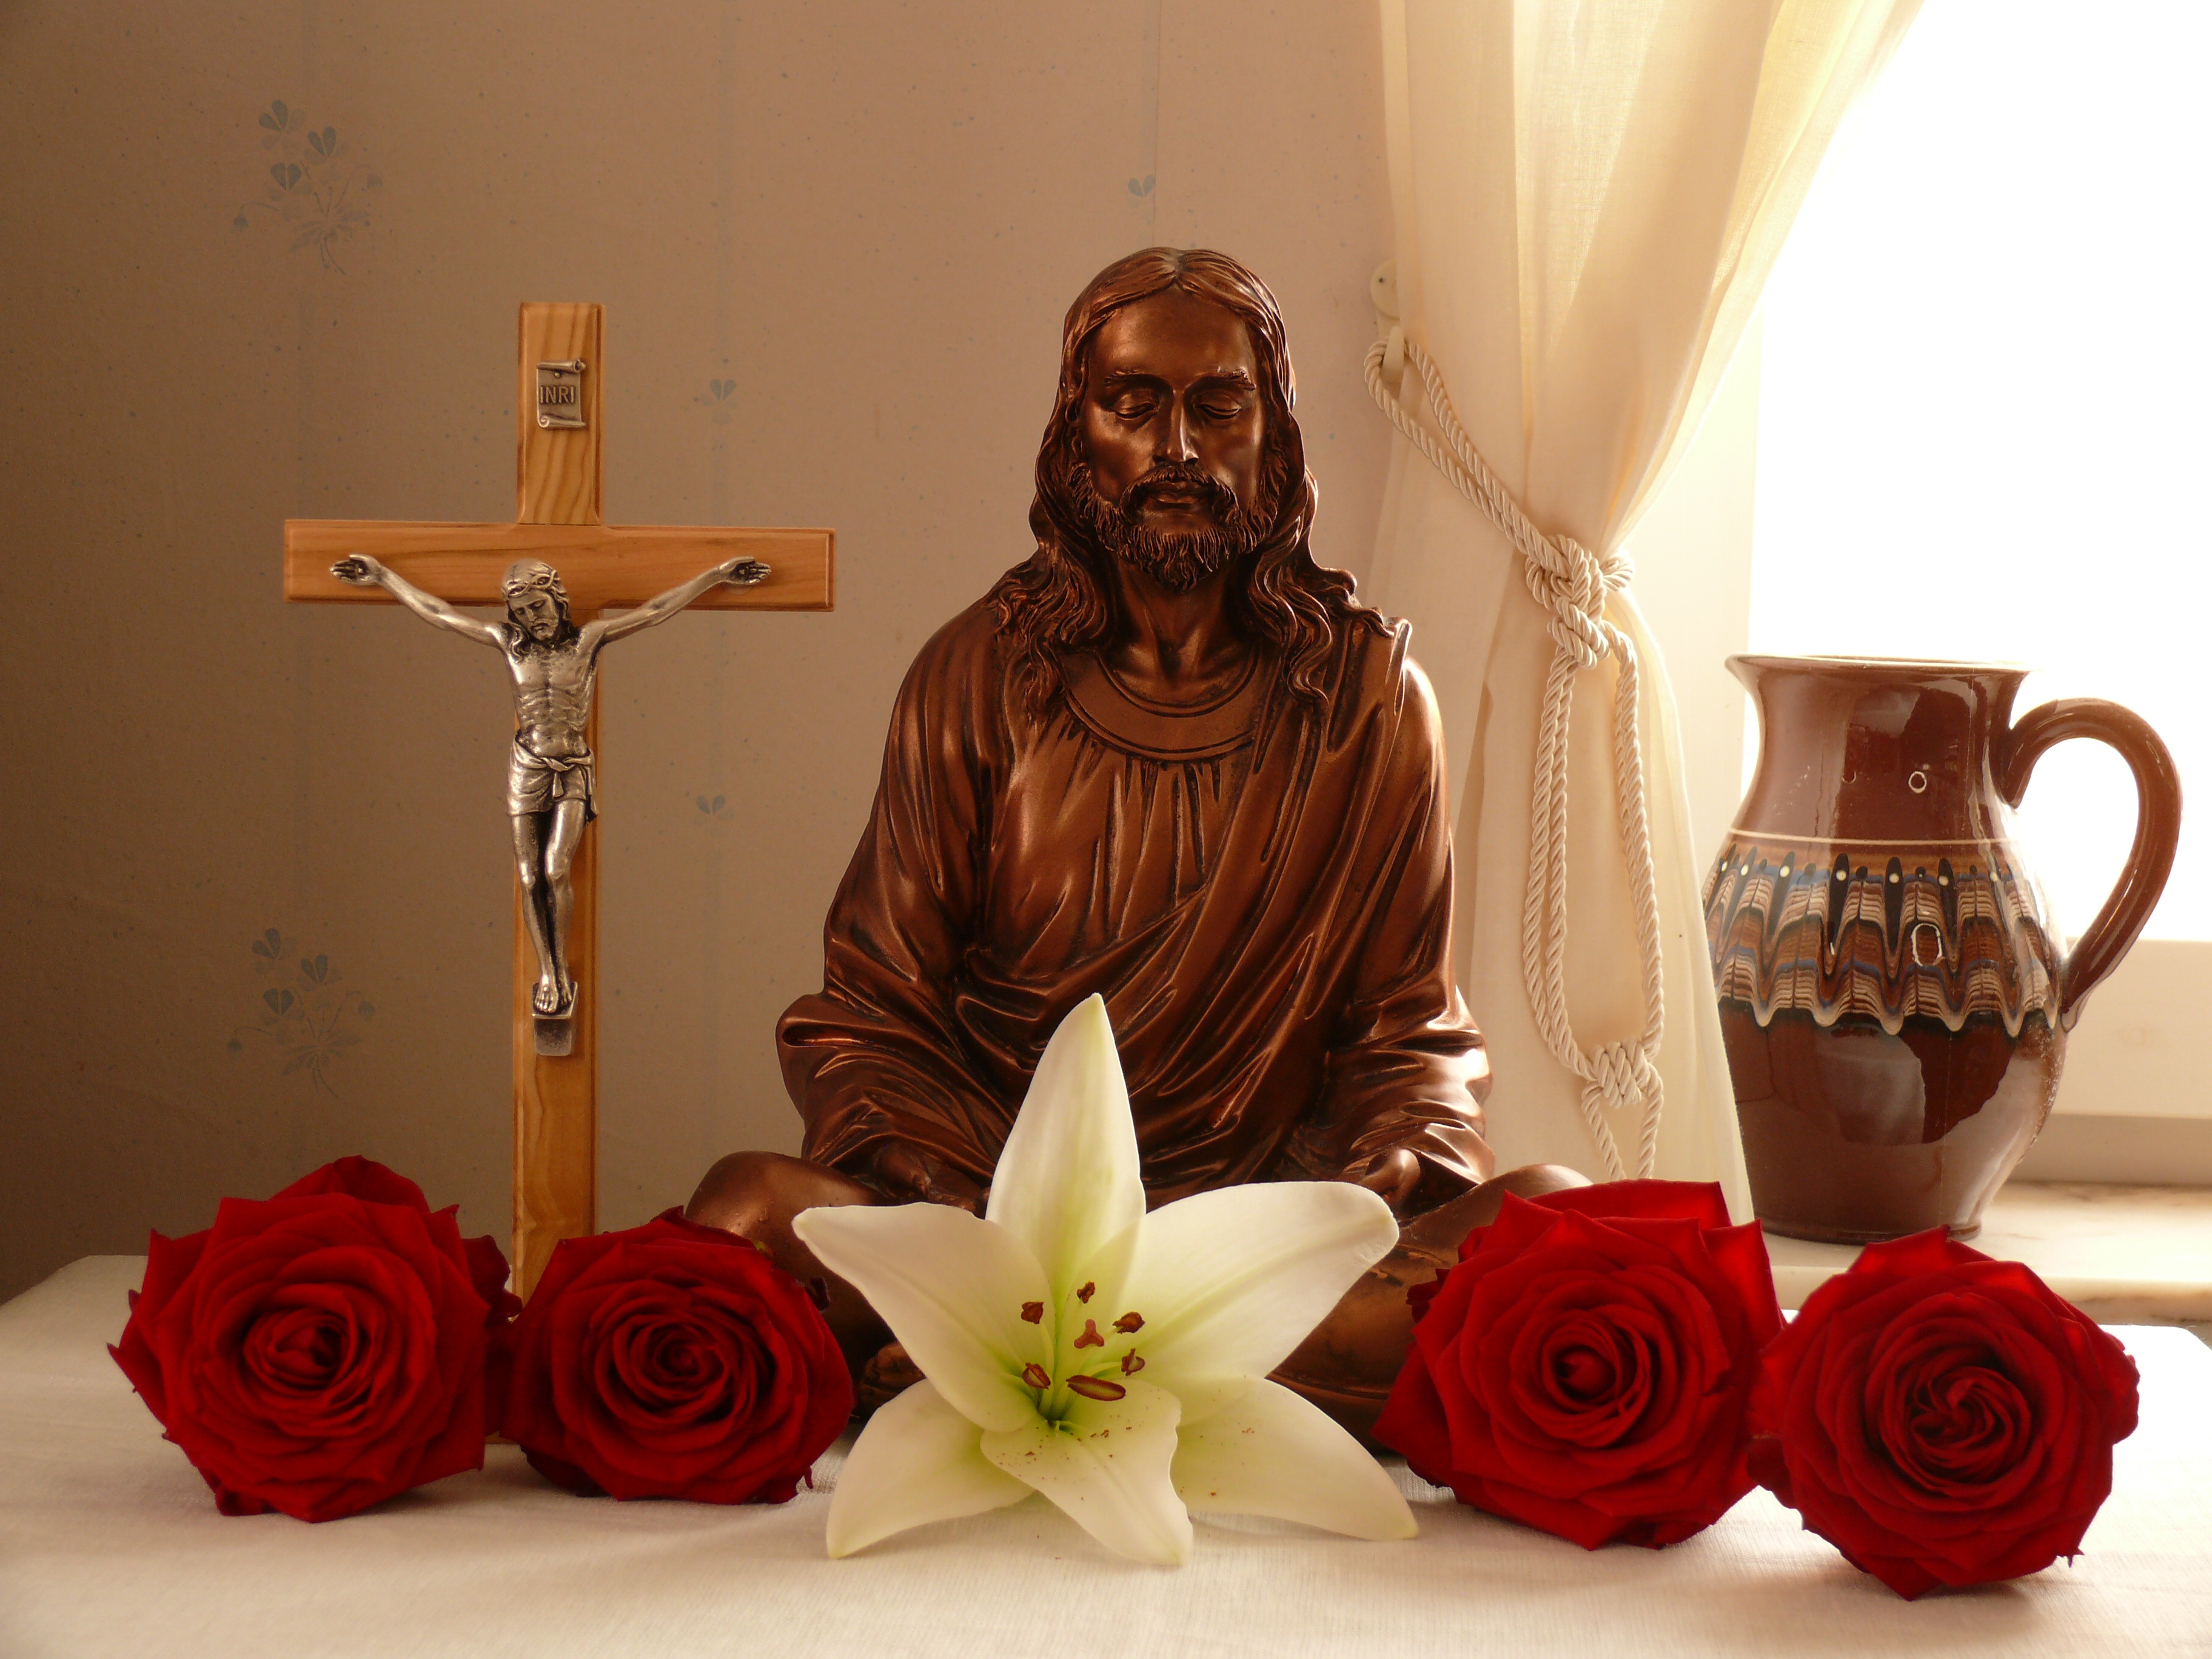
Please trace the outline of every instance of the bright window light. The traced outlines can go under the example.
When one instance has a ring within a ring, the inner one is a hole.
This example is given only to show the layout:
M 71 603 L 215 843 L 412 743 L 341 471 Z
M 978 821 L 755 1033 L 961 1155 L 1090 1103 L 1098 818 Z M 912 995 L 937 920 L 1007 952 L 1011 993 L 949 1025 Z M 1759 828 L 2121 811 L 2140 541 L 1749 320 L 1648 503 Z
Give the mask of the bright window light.
M 1997 659 L 2035 665 L 2020 707 L 2063 695 L 2094 695 L 2123 702 L 2148 718 L 2173 750 L 2191 801 L 2174 877 L 2147 932 L 2159 938 L 2212 939 L 2212 883 L 2197 878 L 2212 849 L 2212 563 L 2204 504 L 2212 438 L 2212 274 L 2207 270 L 2212 161 L 2212 6 L 2203 0 L 2134 0 L 2115 6 L 2024 0 L 1929 0 L 1884 77 L 1833 148 L 1766 291 L 1750 640 L 1757 651 Z M 2065 743 L 2039 763 L 2021 817 L 2021 837 L 2068 933 L 2084 929 L 2116 877 L 2131 834 L 2136 797 L 2125 768 L 2108 749 Z

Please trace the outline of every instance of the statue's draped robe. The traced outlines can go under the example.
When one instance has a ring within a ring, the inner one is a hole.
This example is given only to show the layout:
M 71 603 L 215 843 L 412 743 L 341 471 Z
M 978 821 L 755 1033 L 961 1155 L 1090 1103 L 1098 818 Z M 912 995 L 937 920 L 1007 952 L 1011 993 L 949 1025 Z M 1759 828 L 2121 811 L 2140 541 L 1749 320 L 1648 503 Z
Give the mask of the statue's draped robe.
M 1291 696 L 1274 657 L 1260 657 L 1242 684 L 1206 709 L 1171 711 L 1139 700 L 1087 654 L 1067 659 L 1066 693 L 1039 719 L 1023 708 L 988 600 L 954 619 L 922 649 L 897 697 L 875 805 L 827 921 L 824 989 L 794 1002 L 778 1026 L 782 1071 L 805 1123 L 804 1155 L 867 1181 L 884 1143 L 900 1139 L 987 1185 L 1043 1045 L 1066 1012 L 1095 991 L 1106 998 L 1134 1109 L 1145 1180 L 1153 1203 L 1249 1179 L 1330 1177 L 1399 1146 L 1422 1159 L 1421 1208 L 1482 1179 L 1492 1163 L 1480 1134 L 1487 1060 L 1449 971 L 1450 851 L 1438 720 L 1426 679 L 1406 655 L 1407 631 L 1340 623 L 1322 707 Z

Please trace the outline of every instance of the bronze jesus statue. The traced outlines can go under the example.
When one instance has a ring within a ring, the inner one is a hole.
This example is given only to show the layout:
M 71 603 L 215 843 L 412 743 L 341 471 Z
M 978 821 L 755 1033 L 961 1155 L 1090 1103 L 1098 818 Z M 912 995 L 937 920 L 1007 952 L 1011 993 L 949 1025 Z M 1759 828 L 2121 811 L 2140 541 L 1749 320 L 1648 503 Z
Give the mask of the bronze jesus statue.
M 1509 1189 L 1531 1194 L 1582 1180 L 1547 1165 L 1494 1177 L 1482 1129 L 1487 1058 L 1449 970 L 1451 847 L 1439 723 L 1429 684 L 1406 653 L 1409 629 L 1356 603 L 1352 579 L 1315 562 L 1309 539 L 1317 498 L 1292 410 L 1294 379 L 1278 305 L 1255 274 L 1218 252 L 1149 248 L 1096 276 L 1066 313 L 1059 390 L 1036 466 L 1035 552 L 924 645 L 896 699 L 873 810 L 827 918 L 823 988 L 793 1003 L 777 1028 L 783 1075 L 805 1124 L 801 1158 L 742 1152 L 716 1164 L 690 1203 L 691 1217 L 742 1232 L 822 1292 L 868 1399 L 881 1400 L 915 1374 L 857 1293 L 826 1273 L 790 1233 L 790 1217 L 810 1205 L 928 1200 L 977 1209 L 1046 1039 L 1078 1002 L 1103 994 L 1120 1044 L 1152 1203 L 1243 1181 L 1336 1178 L 1375 1189 L 1406 1222 L 1399 1249 L 1370 1273 L 1279 1374 L 1357 1431 L 1369 1427 L 1403 1358 L 1411 1328 L 1403 1291 L 1432 1276 Z

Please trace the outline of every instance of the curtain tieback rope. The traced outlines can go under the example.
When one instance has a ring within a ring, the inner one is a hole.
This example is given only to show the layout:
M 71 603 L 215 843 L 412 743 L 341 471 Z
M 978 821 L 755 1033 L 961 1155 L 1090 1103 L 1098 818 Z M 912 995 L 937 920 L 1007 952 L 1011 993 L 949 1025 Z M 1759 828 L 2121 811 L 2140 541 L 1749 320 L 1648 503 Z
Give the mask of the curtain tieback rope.
M 1610 1179 L 1628 1176 L 1612 1126 L 1613 1115 L 1643 1108 L 1634 1176 L 1648 1179 L 1655 1170 L 1664 1091 L 1654 1060 L 1663 1036 L 1664 1002 L 1659 921 L 1637 713 L 1638 669 L 1633 642 L 1603 615 L 1606 594 L 1629 584 L 1633 564 L 1623 552 L 1594 553 L 1566 535 L 1547 536 L 1534 524 L 1475 450 L 1455 413 L 1440 370 L 1428 353 L 1394 326 L 1389 339 L 1371 345 L 1364 366 L 1370 393 L 1394 425 L 1465 497 L 1482 509 L 1522 555 L 1529 591 L 1549 614 L 1548 629 L 1555 645 L 1540 714 L 1533 781 L 1528 877 L 1522 913 L 1522 964 L 1526 989 L 1540 1033 L 1553 1057 L 1583 1082 L 1581 1109 Z M 1565 988 L 1569 729 L 1575 673 L 1596 666 L 1608 654 L 1619 661 L 1613 712 L 1614 793 L 1638 936 L 1645 1014 L 1641 1036 L 1585 1051 L 1573 1036 Z M 1401 358 L 1416 371 L 1437 431 L 1420 426 L 1383 379 L 1386 359 Z

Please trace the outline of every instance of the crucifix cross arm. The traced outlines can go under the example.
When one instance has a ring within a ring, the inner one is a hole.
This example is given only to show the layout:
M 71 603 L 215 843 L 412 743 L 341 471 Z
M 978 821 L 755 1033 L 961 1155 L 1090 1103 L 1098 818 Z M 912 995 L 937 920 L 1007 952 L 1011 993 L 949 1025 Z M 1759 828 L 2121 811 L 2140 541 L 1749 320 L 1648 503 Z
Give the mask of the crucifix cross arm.
M 719 564 L 756 560 L 769 568 L 757 584 L 714 586 L 695 600 L 695 609 L 814 612 L 835 609 L 834 532 L 826 529 L 579 524 L 293 520 L 285 523 L 284 597 L 295 604 L 388 603 L 386 592 L 344 580 L 332 568 L 349 556 L 371 557 L 422 592 L 455 607 L 503 607 L 502 577 L 514 562 L 533 558 L 560 569 L 574 612 L 583 620 L 608 610 L 636 607 Z
M 729 559 L 631 609 L 586 623 L 580 631 L 584 652 L 592 654 L 599 647 L 672 618 L 718 586 L 751 586 L 764 581 L 773 574 L 771 567 L 757 559 L 743 556 Z M 512 636 L 500 627 L 473 618 L 441 599 L 417 587 L 370 555 L 354 553 L 337 560 L 331 568 L 331 575 L 353 586 L 382 588 L 412 612 L 437 626 L 480 643 L 504 648 Z M 514 573 L 525 566 L 510 567 L 502 586 L 511 607 L 518 597 Z

